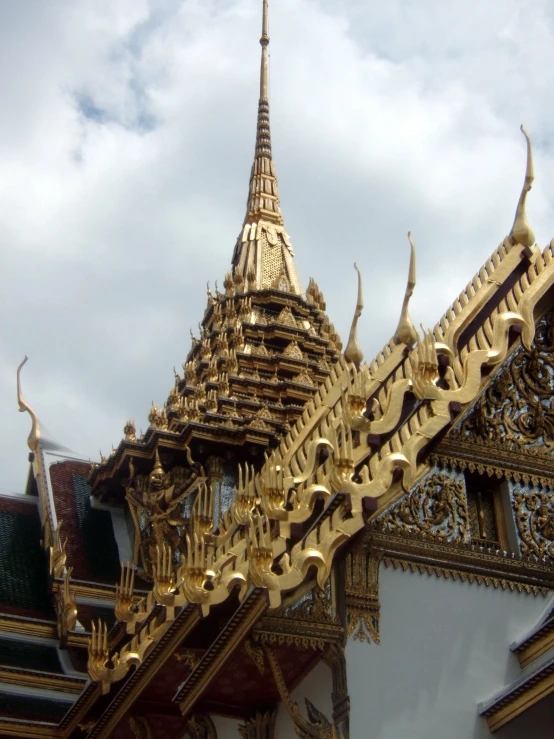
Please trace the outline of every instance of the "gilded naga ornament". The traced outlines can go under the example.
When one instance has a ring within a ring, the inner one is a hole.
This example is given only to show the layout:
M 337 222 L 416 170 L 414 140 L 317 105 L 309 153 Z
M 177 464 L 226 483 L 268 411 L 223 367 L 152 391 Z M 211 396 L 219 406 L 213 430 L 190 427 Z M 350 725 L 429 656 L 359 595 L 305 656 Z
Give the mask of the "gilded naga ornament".
M 24 399 L 21 389 L 20 373 L 23 366 L 28 361 L 28 357 L 26 355 L 24 359 L 17 368 L 17 390 L 19 410 L 21 412 L 28 412 L 32 421 L 32 427 L 28 438 L 27 443 L 32 452 L 36 452 L 41 435 L 39 422 L 36 414 Z

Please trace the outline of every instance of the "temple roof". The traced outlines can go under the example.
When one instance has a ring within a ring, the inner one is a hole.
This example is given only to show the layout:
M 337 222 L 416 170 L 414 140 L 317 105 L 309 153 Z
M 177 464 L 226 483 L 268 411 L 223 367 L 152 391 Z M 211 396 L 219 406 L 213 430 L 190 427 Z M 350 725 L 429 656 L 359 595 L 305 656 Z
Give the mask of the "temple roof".
M 274 706 L 328 650 L 340 650 L 346 633 L 376 640 L 377 628 L 366 621 L 376 600 L 367 569 L 353 567 L 356 546 L 362 548 L 366 567 L 389 562 L 531 593 L 545 592 L 554 585 L 553 569 L 522 546 L 518 556 L 493 535 L 472 534 L 468 514 L 451 528 L 447 500 L 459 502 L 464 493 L 456 465 L 434 478 L 435 452 L 475 413 L 486 389 L 501 381 L 510 360 L 525 350 L 536 358 L 542 334 L 553 334 L 554 242 L 540 251 L 525 224 L 525 195 L 533 178 L 528 148 L 528 172 L 514 227 L 432 330 L 419 336 L 408 318 L 408 301 L 415 284 L 415 249 L 399 329 L 372 362 L 365 364 L 355 340 L 355 323 L 362 310 L 361 279 L 350 348 L 342 357 L 340 340 L 326 315 L 324 299 L 313 281 L 303 297 L 280 210 L 270 142 L 267 83 L 267 0 L 263 0 L 262 53 L 257 138 L 246 217 L 223 293 L 209 296 L 200 331 L 162 409 L 152 407 L 147 434 L 137 439 L 133 422 L 126 423 L 123 442 L 90 474 L 89 462 L 52 456 L 35 415 L 22 396 L 18 373 L 19 408 L 31 415 L 29 502 L 0 497 L 0 535 L 7 578 L 0 585 L 1 624 L 7 640 L 0 639 L 0 661 L 20 692 L 12 704 L 0 690 L 0 728 L 26 716 L 20 687 L 49 680 L 52 692 L 36 694 L 27 712 L 58 724 L 61 737 L 88 726 L 89 737 L 126 736 L 138 702 L 146 713 L 173 723 L 174 734 L 184 732 L 189 715 L 198 708 L 244 717 L 263 703 Z M 36 640 L 20 659 L 12 647 L 19 633 Z M 432 497 L 431 524 L 420 508 L 413 514 L 408 504 Z M 280 680 L 259 680 L 268 663 L 275 676 L 275 662 L 281 662 Z M 343 581 L 333 566 L 339 556 L 346 562 Z M 9 610 L 28 609 L 11 620 Z M 48 619 L 50 604 L 55 604 L 56 618 Z M 543 626 L 551 643 L 551 622 Z M 71 651 L 72 668 L 62 663 Z M 63 706 L 51 700 L 60 691 Z
M 303 411 L 327 377 L 342 348 L 341 340 L 325 312 L 326 306 L 323 293 L 311 278 L 306 293 L 302 293 L 289 237 L 284 229 L 271 150 L 268 92 L 268 2 L 263 0 L 260 83 L 256 140 L 245 219 L 235 247 L 232 265 L 223 282 L 224 292 L 208 290 L 207 303 L 201 323 L 199 337 L 192 335 L 191 348 L 183 364 L 184 376 L 175 371 L 175 382 L 162 409 L 152 405 L 148 418 L 150 424 L 145 434 L 138 438 L 134 422 L 130 421 L 125 425 L 124 438 L 110 456 L 92 469 L 91 484 L 95 495 L 121 501 L 123 494 L 122 481 L 128 476 L 128 458 L 152 460 L 158 444 L 182 451 L 189 445 L 201 463 L 210 454 L 229 453 L 228 446 L 274 448 Z

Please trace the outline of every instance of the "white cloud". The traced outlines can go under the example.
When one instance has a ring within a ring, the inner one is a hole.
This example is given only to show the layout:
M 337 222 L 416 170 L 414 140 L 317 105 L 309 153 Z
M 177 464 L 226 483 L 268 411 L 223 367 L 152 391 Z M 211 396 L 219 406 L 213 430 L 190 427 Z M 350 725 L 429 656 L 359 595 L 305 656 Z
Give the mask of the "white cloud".
M 23 0 L 0 10 L 0 87 L 4 107 L 0 123 L 0 311 L 0 397 L 3 410 L 1 488 L 24 489 L 28 419 L 16 414 L 15 369 L 25 352 L 31 357 L 23 375 L 25 393 L 53 434 L 65 445 L 93 456 L 117 443 L 128 415 L 144 426 L 151 399 L 161 403 L 189 347 L 189 330 L 203 317 L 206 281 L 224 277 L 243 216 L 254 144 L 261 3 L 256 0 L 96 0 L 54 0 L 47 7 Z M 415 321 L 432 325 L 510 229 L 524 173 L 525 145 L 517 127 L 524 121 L 534 140 L 536 181 L 528 203 L 529 217 L 540 244 L 554 236 L 552 120 L 554 69 L 554 18 L 547 0 L 524 4 L 515 0 L 391 2 L 283 0 L 271 4 L 271 99 L 273 145 L 284 214 L 304 284 L 313 274 L 327 297 L 329 314 L 346 337 L 355 298 L 354 260 L 364 272 L 366 309 L 360 325 L 366 358 L 380 349 L 395 328 L 406 280 L 409 228 L 418 245 L 418 280 L 411 313 Z

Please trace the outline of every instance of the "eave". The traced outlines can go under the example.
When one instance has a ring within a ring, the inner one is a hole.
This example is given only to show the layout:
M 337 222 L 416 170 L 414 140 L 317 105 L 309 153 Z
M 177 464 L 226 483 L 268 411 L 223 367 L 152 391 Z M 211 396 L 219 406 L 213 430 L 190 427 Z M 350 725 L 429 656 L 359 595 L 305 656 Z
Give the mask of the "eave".
M 551 618 L 541 627 L 533 632 L 521 642 L 512 647 L 512 651 L 517 657 L 523 669 L 539 658 L 549 650 L 554 648 L 554 618 Z
M 549 651 L 537 665 L 519 678 L 493 698 L 480 704 L 480 715 L 486 718 L 489 730 L 494 733 L 502 727 L 549 695 L 554 692 L 554 654 Z

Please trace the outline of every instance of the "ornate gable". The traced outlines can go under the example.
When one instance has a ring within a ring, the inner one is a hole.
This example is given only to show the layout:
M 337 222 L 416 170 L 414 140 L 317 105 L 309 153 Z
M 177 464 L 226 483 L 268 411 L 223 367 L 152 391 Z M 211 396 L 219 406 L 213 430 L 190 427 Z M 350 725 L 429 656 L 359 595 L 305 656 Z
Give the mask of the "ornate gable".
M 551 310 L 537 322 L 535 338 L 530 347 L 526 348 L 520 344 L 493 376 L 491 381 L 469 410 L 439 445 L 433 457 L 436 462 L 491 475 L 502 476 L 517 481 L 554 489 L 554 409 L 552 405 L 554 393 L 554 311 Z
M 460 473 L 440 471 L 435 470 L 421 481 L 412 491 L 374 520 L 371 526 L 372 530 L 386 533 L 418 535 L 444 542 L 461 543 L 469 540 L 469 512 L 465 481 Z

